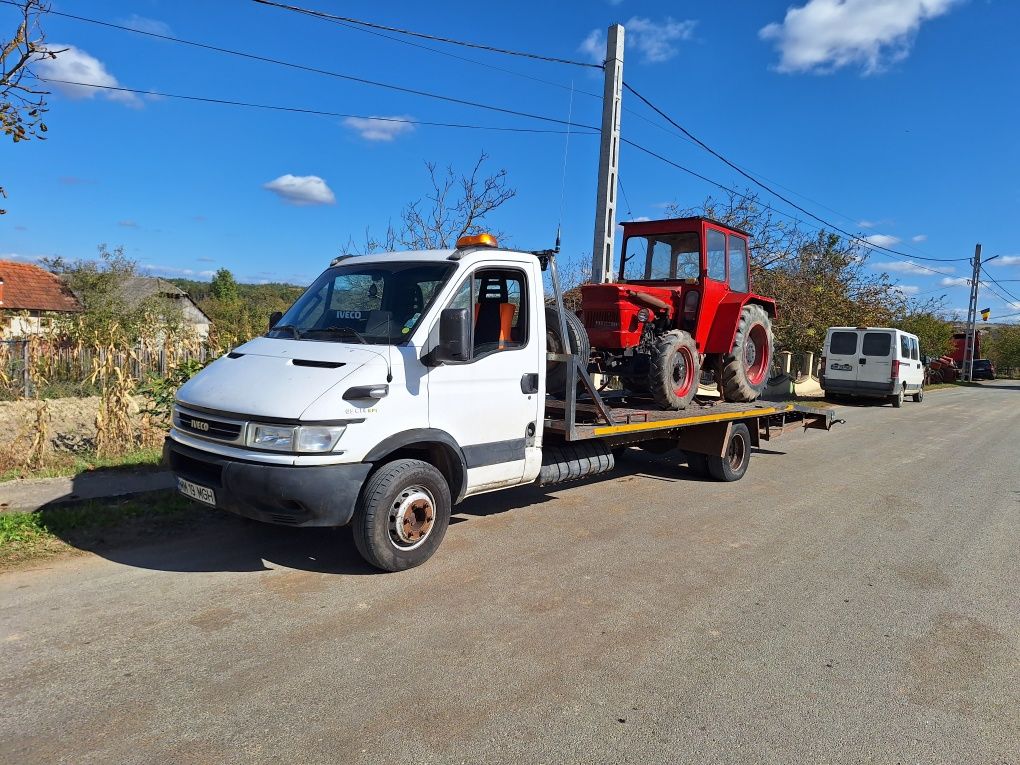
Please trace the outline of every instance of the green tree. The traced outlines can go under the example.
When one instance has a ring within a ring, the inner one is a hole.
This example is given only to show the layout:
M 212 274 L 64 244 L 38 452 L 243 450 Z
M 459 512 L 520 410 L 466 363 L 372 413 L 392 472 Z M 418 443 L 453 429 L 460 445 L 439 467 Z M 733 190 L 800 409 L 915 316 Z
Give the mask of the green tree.
M 1004 374 L 1008 370 L 1012 370 L 1015 375 L 1016 370 L 1020 370 L 1020 325 L 1000 325 L 990 332 L 988 339 L 983 347 L 985 354 L 997 368 L 1000 374 Z
M 210 291 L 213 297 L 219 300 L 226 301 L 236 300 L 238 297 L 238 288 L 236 280 L 230 271 L 225 268 L 219 268 L 210 283 Z
M 954 331 L 952 323 L 934 311 L 928 310 L 916 310 L 908 313 L 894 323 L 895 326 L 918 337 L 921 353 L 927 356 L 937 357 L 950 352 L 953 347 L 952 339 Z

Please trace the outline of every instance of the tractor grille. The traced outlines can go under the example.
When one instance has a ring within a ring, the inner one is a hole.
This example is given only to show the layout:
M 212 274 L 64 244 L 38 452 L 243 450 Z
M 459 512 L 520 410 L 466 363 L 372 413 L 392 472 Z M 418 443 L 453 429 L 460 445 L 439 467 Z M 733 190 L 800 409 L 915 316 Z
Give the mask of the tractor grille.
M 620 316 L 616 311 L 610 310 L 584 310 L 584 324 L 588 329 L 616 330 L 620 330 Z
M 200 437 L 223 442 L 234 442 L 239 441 L 243 430 L 243 423 L 210 416 L 204 413 L 195 412 L 179 407 L 175 408 L 174 425 L 181 430 Z

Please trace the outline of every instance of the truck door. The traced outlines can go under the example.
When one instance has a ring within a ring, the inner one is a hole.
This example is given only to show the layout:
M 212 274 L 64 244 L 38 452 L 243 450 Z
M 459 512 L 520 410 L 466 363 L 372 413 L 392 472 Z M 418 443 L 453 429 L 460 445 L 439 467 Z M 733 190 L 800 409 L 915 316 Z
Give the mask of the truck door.
M 894 356 L 893 347 L 894 332 L 889 331 L 865 331 L 862 337 L 857 376 L 858 382 L 875 383 L 888 383 L 892 379 L 891 372 L 891 367 Z
M 821 372 L 828 380 L 853 381 L 857 379 L 859 343 L 860 332 L 852 330 L 834 330 L 830 333 L 828 347 L 825 354 L 826 368 Z
M 522 267 L 479 265 L 463 279 L 446 308 L 470 308 L 473 318 L 472 358 L 467 362 L 433 367 L 429 372 L 429 426 L 449 433 L 462 448 L 468 468 L 468 493 L 521 483 L 524 475 L 526 451 L 534 439 L 543 402 L 538 386 L 540 364 L 544 364 L 544 337 L 539 336 L 528 274 Z

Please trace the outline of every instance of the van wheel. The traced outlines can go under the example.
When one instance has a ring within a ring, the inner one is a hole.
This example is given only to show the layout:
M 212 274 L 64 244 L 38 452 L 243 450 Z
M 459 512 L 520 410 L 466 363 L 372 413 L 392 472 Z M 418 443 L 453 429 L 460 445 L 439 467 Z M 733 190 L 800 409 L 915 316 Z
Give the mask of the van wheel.
M 924 391 L 922 386 L 912 397 L 914 402 L 921 403 L 923 400 Z
M 400 459 L 382 466 L 366 482 L 355 511 L 353 522 L 353 537 L 359 553 L 370 565 L 385 571 L 395 572 L 420 565 L 433 556 L 448 528 L 452 504 L 449 486 L 441 473 L 431 464 L 419 460 Z
M 899 408 L 902 406 L 905 396 L 904 389 L 901 385 L 897 393 L 889 398 L 894 408 Z
M 740 480 L 746 472 L 748 467 L 750 458 L 751 442 L 749 430 L 745 423 L 737 423 L 731 429 L 730 435 L 724 455 L 720 457 L 707 456 L 706 461 L 709 474 L 716 480 L 729 482 Z

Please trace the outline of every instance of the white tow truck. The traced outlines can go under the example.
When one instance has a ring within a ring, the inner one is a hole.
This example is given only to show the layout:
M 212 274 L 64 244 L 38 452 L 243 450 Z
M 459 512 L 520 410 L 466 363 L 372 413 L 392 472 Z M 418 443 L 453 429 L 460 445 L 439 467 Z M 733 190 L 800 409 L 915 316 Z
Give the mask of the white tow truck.
M 588 358 L 575 355 L 584 326 L 563 307 L 553 251 L 527 252 L 499 248 L 490 235 L 463 238 L 455 249 L 337 257 L 285 314 L 270 318 L 271 330 L 213 362 L 180 388 L 164 453 L 182 493 L 197 501 L 264 522 L 294 526 L 352 526 L 357 550 L 373 566 L 392 572 L 422 564 L 437 550 L 446 532 L 453 506 L 470 496 L 535 483 L 545 485 L 590 477 L 613 469 L 618 451 L 633 445 L 657 452 L 674 449 L 694 470 L 723 481 L 739 480 L 746 472 L 753 447 L 793 425 L 828 430 L 834 422 L 831 410 L 761 402 L 740 405 L 701 398 L 684 412 L 659 410 L 653 403 L 597 390 L 587 372 Z M 542 272 L 550 270 L 553 305 L 547 304 Z

